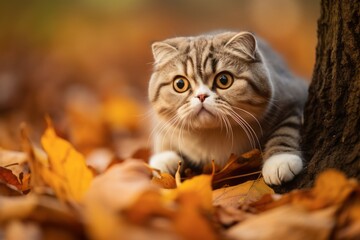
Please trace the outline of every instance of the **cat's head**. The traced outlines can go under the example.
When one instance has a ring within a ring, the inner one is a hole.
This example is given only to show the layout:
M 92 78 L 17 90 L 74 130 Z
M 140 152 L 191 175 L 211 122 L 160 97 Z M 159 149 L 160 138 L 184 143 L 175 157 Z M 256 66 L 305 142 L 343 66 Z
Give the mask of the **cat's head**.
M 231 31 L 214 35 L 204 35 L 197 37 L 177 37 L 160 42 L 156 42 L 152 45 L 152 49 L 155 61 L 154 66 L 154 71 L 151 77 L 149 87 L 149 98 L 159 118 L 166 120 L 175 126 L 189 126 L 195 128 L 216 128 L 228 123 L 239 124 L 242 117 L 247 121 L 252 121 L 261 117 L 267 107 L 272 94 L 272 89 L 269 75 L 258 48 L 256 39 L 250 32 L 235 33 Z

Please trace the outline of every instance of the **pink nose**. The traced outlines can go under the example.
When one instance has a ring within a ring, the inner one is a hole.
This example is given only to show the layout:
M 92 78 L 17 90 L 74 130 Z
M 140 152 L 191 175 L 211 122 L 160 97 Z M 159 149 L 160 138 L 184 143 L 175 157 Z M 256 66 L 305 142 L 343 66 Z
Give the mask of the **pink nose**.
M 207 94 L 199 94 L 197 97 L 199 98 L 201 102 L 204 102 L 205 100 L 208 96 Z

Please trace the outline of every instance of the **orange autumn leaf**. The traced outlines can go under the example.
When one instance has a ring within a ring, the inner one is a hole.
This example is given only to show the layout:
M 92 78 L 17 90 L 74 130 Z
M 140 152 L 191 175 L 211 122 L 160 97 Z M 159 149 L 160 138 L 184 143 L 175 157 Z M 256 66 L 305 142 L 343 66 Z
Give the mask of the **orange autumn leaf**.
M 176 183 L 175 179 L 171 174 L 167 173 L 161 173 L 159 177 L 155 176 L 152 178 L 151 182 L 158 185 L 163 188 L 167 189 L 171 189 L 176 188 Z
M 267 194 L 274 194 L 273 189 L 266 185 L 262 178 L 258 180 L 248 181 L 239 185 L 221 188 L 213 191 L 213 205 L 219 205 L 229 207 L 229 206 L 237 208 L 242 205 L 249 204 L 258 200 Z
M 19 190 L 21 190 L 21 184 L 18 179 L 12 172 L 12 171 L 6 168 L 2 167 L 0 167 L 0 181 L 2 181 L 17 188 Z
M 212 199 L 212 189 L 211 185 L 212 177 L 211 175 L 198 175 L 200 176 L 196 176 L 191 179 L 187 180 L 180 184 L 177 189 L 172 190 L 170 193 L 170 198 L 176 198 L 184 194 L 191 193 L 192 193 L 194 198 L 198 198 L 200 202 L 200 204 L 199 204 L 204 210 L 211 211 L 213 210 Z
M 75 150 L 71 144 L 65 140 L 58 137 L 50 123 L 42 137 L 41 142 L 44 149 L 48 156 L 48 160 L 49 168 L 44 167 L 39 171 L 45 181 L 55 192 L 60 199 L 66 199 L 80 201 L 88 189 L 93 177 L 93 173 L 86 165 L 84 157 L 82 154 Z
M 129 98 L 111 97 L 106 100 L 103 104 L 103 110 L 102 114 L 104 121 L 110 128 L 115 130 L 128 129 L 132 130 L 137 128 L 139 125 L 139 117 L 142 113 L 141 107 L 138 103 L 133 100 Z

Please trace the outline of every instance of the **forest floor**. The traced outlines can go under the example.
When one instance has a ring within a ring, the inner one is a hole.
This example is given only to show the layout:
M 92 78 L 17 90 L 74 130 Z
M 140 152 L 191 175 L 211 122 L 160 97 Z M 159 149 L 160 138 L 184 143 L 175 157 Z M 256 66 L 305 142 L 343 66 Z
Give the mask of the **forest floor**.
M 97 102 L 90 102 L 86 94 L 78 94 L 86 99 L 77 98 L 67 109 L 66 132 L 62 127 L 63 121 L 52 122 L 51 117 L 45 117 L 43 131 L 39 134 L 28 124 L 23 123 L 16 129 L 18 138 L 11 143 L 17 145 L 19 150 L 0 148 L 0 239 L 153 239 L 248 239 L 355 239 L 360 237 L 360 185 L 355 179 L 348 179 L 341 173 L 335 170 L 329 170 L 319 175 L 312 189 L 298 189 L 282 195 L 275 193 L 272 188 L 266 185 L 261 176 L 261 153 L 256 149 L 241 156 L 230 156 L 228 164 L 222 169 L 211 163 L 200 172 L 196 173 L 188 169 L 174 176 L 154 171 L 147 163 L 150 155 L 147 131 L 139 117 L 143 111 L 141 106 L 135 101 L 125 98 L 115 98 Z

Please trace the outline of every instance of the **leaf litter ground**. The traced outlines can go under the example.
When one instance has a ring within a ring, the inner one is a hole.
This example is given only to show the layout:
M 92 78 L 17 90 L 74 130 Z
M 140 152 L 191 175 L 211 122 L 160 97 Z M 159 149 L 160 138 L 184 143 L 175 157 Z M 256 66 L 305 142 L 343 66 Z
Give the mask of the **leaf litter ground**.
M 108 151 L 92 155 L 92 160 L 74 148 L 70 142 L 58 136 L 49 119 L 48 126 L 41 138 L 41 147 L 30 140 L 25 126 L 21 129 L 23 151 L 0 150 L 0 237 L 6 239 L 192 239 L 355 239 L 360 237 L 360 184 L 352 179 L 348 179 L 341 173 L 335 170 L 329 170 L 319 175 L 313 188 L 293 191 L 283 195 L 275 194 L 273 190 L 265 184 L 260 174 L 261 160 L 261 153 L 256 149 L 241 156 L 230 156 L 227 164 L 222 170 L 213 164 L 206 166 L 198 172 L 185 168 L 174 177 L 168 174 L 156 172 L 147 165 L 150 152 L 146 149 L 139 149 L 128 159 L 120 159 L 113 156 Z M 96 158 L 107 164 L 99 167 Z

